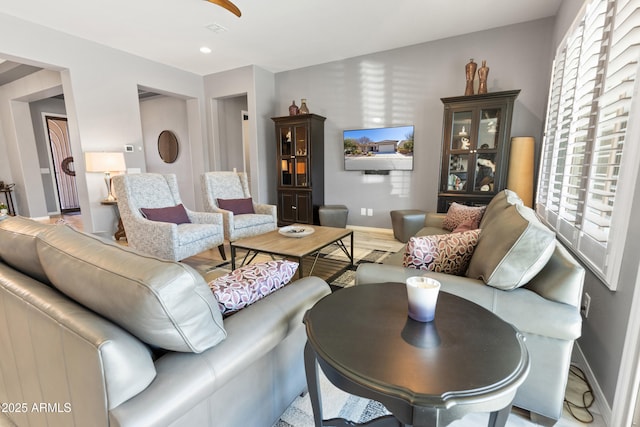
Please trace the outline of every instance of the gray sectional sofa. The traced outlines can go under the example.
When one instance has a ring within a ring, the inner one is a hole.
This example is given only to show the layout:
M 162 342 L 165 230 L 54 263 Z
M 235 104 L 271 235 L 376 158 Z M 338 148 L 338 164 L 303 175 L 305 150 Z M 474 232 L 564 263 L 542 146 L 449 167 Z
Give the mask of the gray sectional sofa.
M 290 284 L 248 307 L 223 320 L 212 293 L 202 277 L 188 266 L 143 255 L 129 249 L 77 231 L 65 225 L 44 225 L 19 216 L 0 221 L 0 401 L 5 415 L 18 426 L 271 426 L 294 399 L 306 389 L 303 361 L 303 349 L 306 339 L 302 316 L 317 301 L 330 292 L 328 285 L 318 278 L 308 277 Z
M 486 209 L 480 225 L 481 231 L 466 274 L 458 276 L 403 267 L 404 249 L 389 258 L 385 264 L 360 264 L 356 274 L 356 284 L 391 282 L 404 282 L 407 277 L 424 274 L 439 280 L 443 290 L 479 304 L 515 326 L 524 334 L 531 361 L 530 374 L 517 393 L 513 405 L 530 411 L 532 420 L 542 425 L 552 425 L 560 418 L 574 341 L 581 335 L 582 320 L 579 309 L 584 279 L 584 269 L 554 237 L 549 242 L 548 234 L 530 209 L 525 207 L 515 193 L 505 190 L 495 197 Z M 428 236 L 451 233 L 442 227 L 445 214 L 427 213 L 424 227 L 415 235 Z M 522 259 L 541 251 L 550 251 L 546 255 L 523 266 Z M 537 247 L 545 238 L 548 244 L 543 248 Z M 487 274 L 486 270 L 489 265 L 495 274 Z

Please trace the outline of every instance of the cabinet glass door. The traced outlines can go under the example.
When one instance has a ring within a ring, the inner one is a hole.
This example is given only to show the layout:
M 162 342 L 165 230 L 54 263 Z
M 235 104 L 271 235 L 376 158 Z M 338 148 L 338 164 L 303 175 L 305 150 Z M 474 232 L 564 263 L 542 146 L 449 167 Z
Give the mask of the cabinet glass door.
M 289 127 L 280 127 L 280 155 L 285 156 L 292 155 L 293 141 L 293 129 Z
M 462 111 L 460 112 L 453 112 L 450 147 L 451 150 L 470 150 L 471 135 L 472 111 Z
M 475 169 L 474 191 L 481 192 L 494 192 L 494 184 L 496 169 L 496 153 L 483 153 L 479 152 L 477 158 L 477 163 Z
M 501 121 L 501 108 L 489 108 L 487 109 L 482 109 L 480 113 L 480 119 L 478 129 L 478 149 L 495 149 L 499 148 L 498 145 Z
M 292 153 L 294 148 L 294 130 L 290 127 L 285 126 L 279 128 L 279 132 L 280 176 L 280 186 L 294 186 L 294 164 L 295 157 Z
M 294 159 L 290 158 L 281 159 L 281 173 L 280 186 L 292 186 L 294 185 L 293 181 Z
M 304 157 L 300 157 L 296 156 L 296 185 L 302 187 L 308 186 L 308 164 L 306 156 Z
M 477 149 L 477 157 L 473 190 L 476 192 L 494 192 L 494 184 L 496 169 L 497 151 L 503 147 L 498 147 L 501 123 L 502 108 L 498 107 L 480 109 L 480 118 L 477 131 L 478 138 Z
M 469 155 L 463 154 L 450 154 L 447 188 L 448 191 L 465 191 L 466 189 L 469 166 Z
M 298 156 L 307 156 L 307 130 L 306 126 L 297 126 L 295 129 L 295 153 L 292 153 Z
M 307 187 L 309 183 L 308 182 L 308 142 L 307 129 L 306 125 L 299 125 L 294 128 L 295 136 L 295 162 L 296 186 L 303 187 Z

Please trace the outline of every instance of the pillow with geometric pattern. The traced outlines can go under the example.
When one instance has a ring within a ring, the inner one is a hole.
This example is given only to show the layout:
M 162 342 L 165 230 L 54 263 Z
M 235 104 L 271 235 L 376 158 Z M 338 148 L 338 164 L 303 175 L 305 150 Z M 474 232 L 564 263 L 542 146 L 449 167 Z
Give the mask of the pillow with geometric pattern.
M 413 268 L 456 275 L 463 275 L 466 271 L 478 241 L 480 230 L 476 229 L 459 233 L 455 233 L 415 237 L 411 237 L 406 245 L 403 262 L 403 266 Z
M 474 206 L 468 206 L 452 202 L 442 223 L 443 228 L 449 231 L 455 230 L 459 225 L 468 220 L 472 220 L 476 225 L 472 228 L 477 229 L 487 206 L 482 206 L 478 207 Z
M 209 286 L 218 302 L 218 305 L 224 317 L 230 315 L 247 306 L 252 304 L 286 285 L 296 273 L 299 263 L 286 260 L 274 260 L 260 263 L 247 265 L 209 282 Z

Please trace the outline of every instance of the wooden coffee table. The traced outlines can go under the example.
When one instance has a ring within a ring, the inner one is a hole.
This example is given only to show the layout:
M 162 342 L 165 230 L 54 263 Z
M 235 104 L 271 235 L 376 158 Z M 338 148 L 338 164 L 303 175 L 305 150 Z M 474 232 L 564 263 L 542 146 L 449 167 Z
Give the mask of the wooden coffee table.
M 350 260 L 350 265 L 353 266 L 353 250 L 354 246 L 353 231 L 348 229 L 305 224 L 301 226 L 314 228 L 314 233 L 303 237 L 288 237 L 281 234 L 276 230 L 256 236 L 240 239 L 230 243 L 232 270 L 236 270 L 236 250 L 240 249 L 248 251 L 241 264 L 249 263 L 260 253 L 296 259 L 299 263 L 298 274 L 301 278 L 303 274 L 303 266 L 304 258 L 310 255 L 316 255 L 309 273 L 310 275 L 318 259 L 320 250 L 332 244 L 336 243 Z M 342 240 L 350 236 L 350 252 Z
M 308 339 L 305 349 L 305 367 L 310 398 L 316 426 L 352 426 L 357 424 L 341 419 L 323 420 L 319 390 L 317 364 L 335 386 L 349 393 L 379 401 L 393 414 L 371 422 L 366 426 L 443 426 L 471 412 L 490 412 L 489 426 L 505 426 L 518 386 L 525 380 L 529 370 L 529 357 L 521 333 L 486 309 L 462 298 L 440 291 L 434 322 L 425 323 L 417 322 L 408 317 L 406 285 L 402 283 L 365 284 L 342 289 L 325 297 L 307 312 L 304 318 Z

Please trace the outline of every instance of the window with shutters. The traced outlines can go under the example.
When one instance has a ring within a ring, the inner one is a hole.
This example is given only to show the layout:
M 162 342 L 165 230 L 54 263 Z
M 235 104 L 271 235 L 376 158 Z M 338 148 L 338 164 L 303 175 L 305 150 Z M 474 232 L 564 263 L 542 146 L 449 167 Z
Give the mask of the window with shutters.
M 629 119 L 635 115 L 640 119 L 640 105 L 637 99 L 640 55 L 640 0 L 590 0 L 558 48 L 552 72 L 536 200 L 536 210 L 546 223 L 556 230 L 558 237 L 580 257 L 611 289 L 615 291 L 624 243 L 640 156 L 639 142 L 640 126 Z

